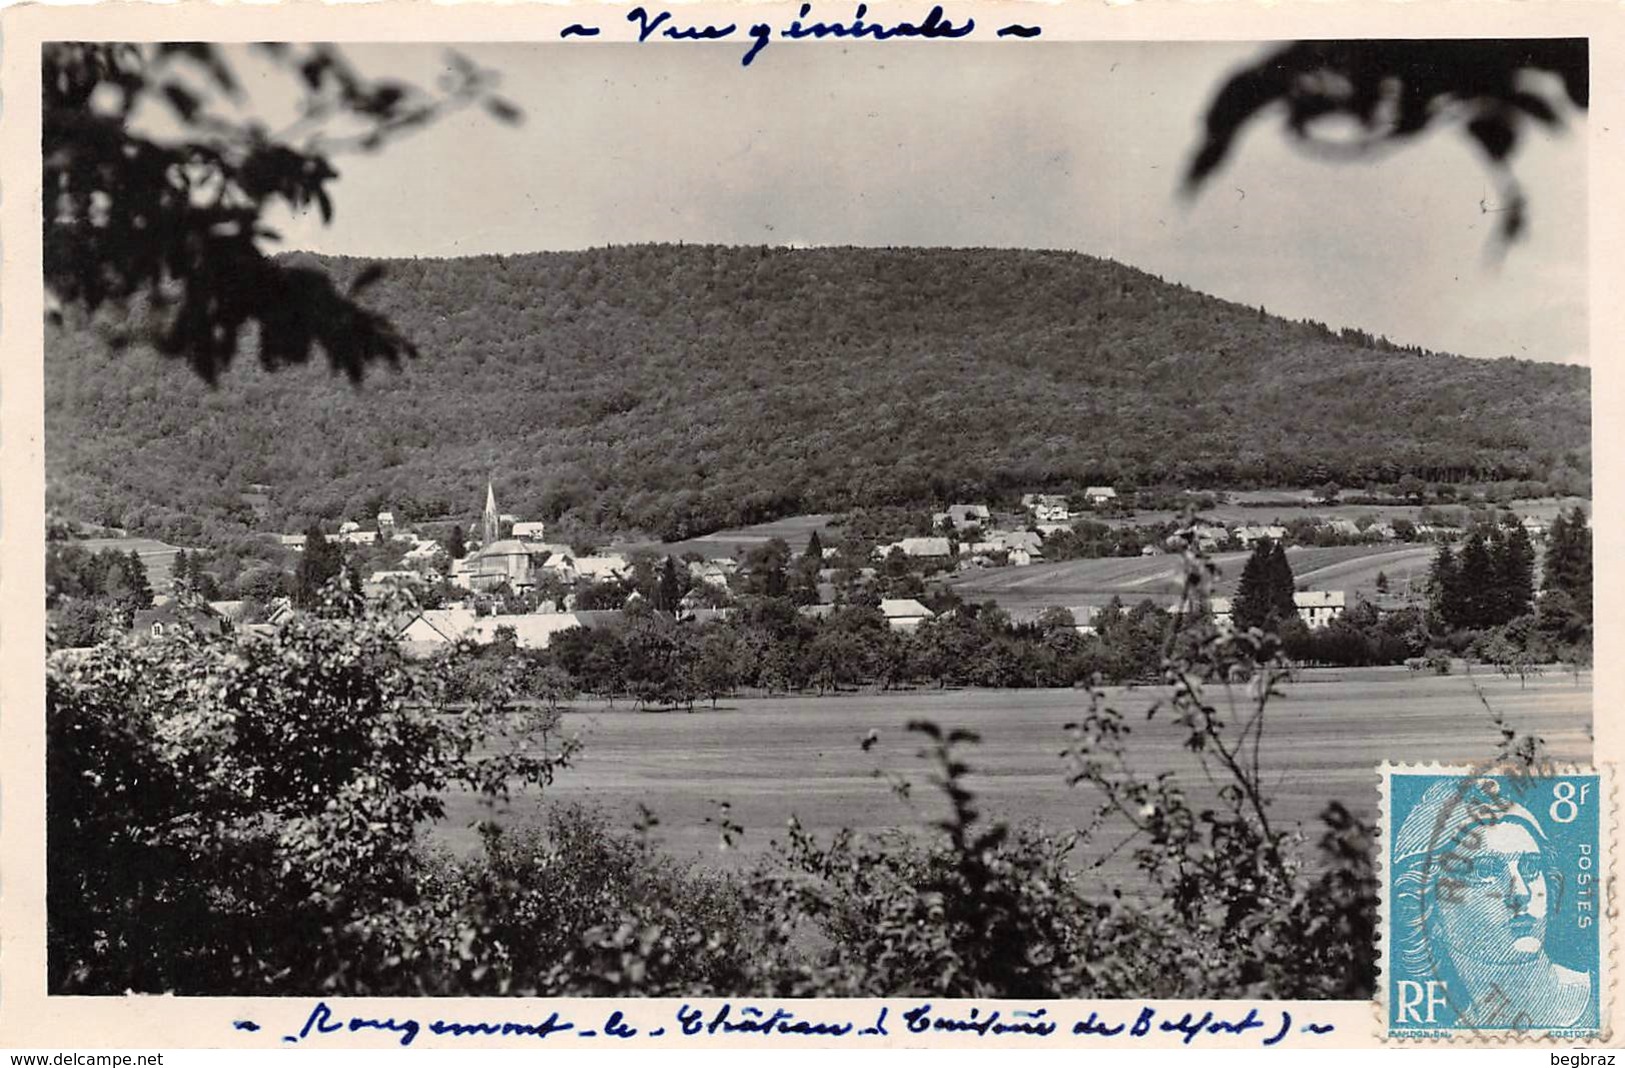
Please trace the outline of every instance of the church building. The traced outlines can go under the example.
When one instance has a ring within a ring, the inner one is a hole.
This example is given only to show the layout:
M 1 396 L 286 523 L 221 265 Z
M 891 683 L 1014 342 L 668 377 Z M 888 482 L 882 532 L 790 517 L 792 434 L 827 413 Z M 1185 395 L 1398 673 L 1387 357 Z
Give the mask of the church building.
M 532 556 L 535 547 L 515 538 L 501 538 L 501 518 L 496 505 L 493 486 L 488 482 L 486 503 L 482 519 L 482 547 L 469 562 L 468 575 L 470 585 L 477 590 L 491 590 L 506 583 L 515 593 L 533 586 L 536 563 Z

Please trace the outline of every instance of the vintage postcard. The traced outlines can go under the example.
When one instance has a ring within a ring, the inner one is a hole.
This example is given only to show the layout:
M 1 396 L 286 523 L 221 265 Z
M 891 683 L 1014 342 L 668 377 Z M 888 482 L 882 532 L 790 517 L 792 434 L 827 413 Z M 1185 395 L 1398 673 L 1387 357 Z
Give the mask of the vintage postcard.
M 918 3 L 414 5 L 14 6 L 3 13 L 0 444 L 3 451 L 0 670 L 0 1045 L 19 1048 L 561 1048 L 648 1047 L 1347 1048 L 1415 1043 L 1595 1045 L 1616 1034 L 1613 846 L 1619 698 L 1617 367 L 1622 60 L 1618 12 L 1601 6 Z

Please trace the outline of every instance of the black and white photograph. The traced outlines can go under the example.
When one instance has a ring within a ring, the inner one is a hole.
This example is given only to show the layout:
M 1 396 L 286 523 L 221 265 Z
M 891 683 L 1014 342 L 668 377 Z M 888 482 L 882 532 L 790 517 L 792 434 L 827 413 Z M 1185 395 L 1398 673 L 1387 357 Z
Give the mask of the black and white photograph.
M 788 10 L 770 41 L 661 9 L 581 11 L 633 41 L 47 40 L 40 49 L 44 436 L 43 955 L 47 996 L 801 999 L 1201 999 L 1372 1003 L 1379 986 L 1378 767 L 1387 762 L 1526 769 L 1593 763 L 1591 44 L 1584 36 L 1087 41 L 992 36 L 991 10 L 963 41 L 964 12 Z M 790 1011 L 717 1025 L 773 1038 L 812 1023 Z

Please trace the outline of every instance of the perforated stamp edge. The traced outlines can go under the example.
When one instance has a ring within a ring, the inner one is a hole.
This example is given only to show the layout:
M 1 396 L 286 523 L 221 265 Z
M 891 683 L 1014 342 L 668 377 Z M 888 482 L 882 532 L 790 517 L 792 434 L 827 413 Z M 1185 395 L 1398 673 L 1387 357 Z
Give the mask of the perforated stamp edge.
M 1613 1038 L 1613 1010 L 1616 996 L 1615 933 L 1618 927 L 1617 873 L 1615 868 L 1618 795 L 1613 763 L 1593 765 L 1568 762 L 1540 762 L 1530 766 L 1502 763 L 1484 763 L 1471 765 L 1385 761 L 1376 768 L 1379 795 L 1378 826 L 1373 867 L 1379 894 L 1376 965 L 1373 1004 L 1373 1032 L 1383 1043 L 1404 1047 L 1429 1045 L 1462 1048 L 1478 1047 L 1607 1045 Z M 1393 834 L 1391 781 L 1395 775 L 1425 775 L 1466 777 L 1511 776 L 1537 779 L 1560 778 L 1566 775 L 1598 775 L 1601 798 L 1597 836 L 1599 904 L 1598 956 L 1599 1028 L 1595 1034 L 1577 1035 L 1556 1029 L 1459 1030 L 1446 1034 L 1392 1034 L 1389 1029 L 1388 964 L 1392 953 L 1389 849 Z

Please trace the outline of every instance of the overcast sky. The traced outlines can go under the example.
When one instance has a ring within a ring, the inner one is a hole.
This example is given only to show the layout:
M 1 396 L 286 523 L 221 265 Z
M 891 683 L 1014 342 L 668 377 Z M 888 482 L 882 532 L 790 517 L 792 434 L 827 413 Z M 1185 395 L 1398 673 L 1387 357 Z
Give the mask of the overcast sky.
M 1531 234 L 1497 256 L 1494 186 L 1466 141 L 1451 127 L 1372 163 L 1330 164 L 1293 150 L 1274 121 L 1254 123 L 1228 165 L 1193 204 L 1175 194 L 1208 100 L 1224 76 L 1262 51 L 1247 44 L 1004 43 L 775 43 L 745 69 L 735 44 L 569 44 L 458 46 L 475 61 L 501 72 L 503 93 L 527 113 L 516 129 L 475 111 L 458 115 L 375 154 L 340 157 L 335 221 L 281 220 L 285 247 L 360 255 L 439 256 L 578 248 L 639 242 L 1036 247 L 1106 256 L 1226 298 L 1472 356 L 1587 361 L 1585 117 L 1557 137 L 1531 130 L 1514 164 L 1532 197 Z M 443 61 L 439 47 L 349 46 L 346 53 L 364 73 L 431 83 Z M 287 105 L 285 75 L 252 83 L 252 107 L 271 115 Z

